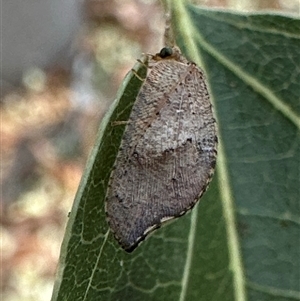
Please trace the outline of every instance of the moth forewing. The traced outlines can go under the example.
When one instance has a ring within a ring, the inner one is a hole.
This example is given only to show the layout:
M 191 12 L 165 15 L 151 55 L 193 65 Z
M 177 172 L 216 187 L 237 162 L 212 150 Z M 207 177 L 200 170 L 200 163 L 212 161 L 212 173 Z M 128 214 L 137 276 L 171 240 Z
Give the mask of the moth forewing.
M 149 57 L 149 72 L 141 88 L 134 105 L 122 139 L 121 145 L 110 180 L 106 201 L 107 218 L 111 229 L 121 246 L 127 251 L 131 252 L 151 232 L 167 221 L 180 216 L 193 207 L 199 198 L 207 188 L 213 174 L 216 158 L 216 148 L 217 142 L 215 121 L 203 71 L 193 63 L 188 61 L 181 53 L 178 47 L 165 47 L 157 54 Z

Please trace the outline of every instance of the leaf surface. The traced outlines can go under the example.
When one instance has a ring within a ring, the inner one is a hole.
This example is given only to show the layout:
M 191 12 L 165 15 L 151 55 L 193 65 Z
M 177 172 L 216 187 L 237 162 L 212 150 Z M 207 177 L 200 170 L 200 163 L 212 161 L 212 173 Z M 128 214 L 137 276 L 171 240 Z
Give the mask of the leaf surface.
M 52 300 L 125 300 L 135 301 L 162 300 L 255 301 L 259 300 L 274 301 L 300 300 L 300 201 L 300 100 L 300 20 L 293 17 L 270 14 L 242 14 L 185 6 L 179 1 L 174 1 L 173 20 L 178 44 L 188 58 L 205 68 L 218 123 L 220 143 L 216 174 L 207 192 L 193 211 L 154 233 L 131 254 L 127 254 L 119 247 L 109 230 L 105 220 L 104 199 L 109 176 L 125 126 L 112 126 L 111 121 L 126 121 L 141 83 L 132 72 L 127 77 L 115 102 L 100 127 L 97 143 L 90 158 L 73 206 L 62 247 L 60 263 Z M 140 77 L 145 77 L 145 68 L 139 66 Z

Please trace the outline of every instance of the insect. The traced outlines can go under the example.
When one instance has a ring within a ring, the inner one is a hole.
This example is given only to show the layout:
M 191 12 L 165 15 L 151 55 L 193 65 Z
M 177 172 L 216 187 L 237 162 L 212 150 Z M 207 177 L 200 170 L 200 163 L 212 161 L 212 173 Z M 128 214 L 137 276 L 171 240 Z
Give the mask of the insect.
M 108 222 L 115 237 L 122 247 L 128 252 L 133 251 L 146 236 L 167 221 L 181 216 L 193 207 L 205 191 L 212 177 L 216 161 L 217 149 L 216 123 L 212 111 L 212 107 L 203 72 L 196 64 L 187 60 L 177 46 L 163 48 L 157 55 L 149 55 L 149 72 L 138 94 L 123 136 L 115 164 L 114 169 L 111 174 L 106 200 L 106 213 Z

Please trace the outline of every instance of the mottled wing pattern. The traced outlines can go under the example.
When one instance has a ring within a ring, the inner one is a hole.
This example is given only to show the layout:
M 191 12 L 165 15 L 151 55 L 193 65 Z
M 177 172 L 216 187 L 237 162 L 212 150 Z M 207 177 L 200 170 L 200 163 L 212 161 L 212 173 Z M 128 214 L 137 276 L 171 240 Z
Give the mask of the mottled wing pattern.
M 216 137 L 215 122 L 203 73 L 194 63 L 189 62 L 180 55 L 177 59 L 171 58 L 153 61 L 151 69 L 141 89 L 134 106 L 122 140 L 121 146 L 111 178 L 107 196 L 106 207 L 108 221 L 116 238 L 125 250 L 132 251 L 145 236 L 165 221 L 180 216 L 193 207 L 206 188 L 213 173 L 216 157 Z

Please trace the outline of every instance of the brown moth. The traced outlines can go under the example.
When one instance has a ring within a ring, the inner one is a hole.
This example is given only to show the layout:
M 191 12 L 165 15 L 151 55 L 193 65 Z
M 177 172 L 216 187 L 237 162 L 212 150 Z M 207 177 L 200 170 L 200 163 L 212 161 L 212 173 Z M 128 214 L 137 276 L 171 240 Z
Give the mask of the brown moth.
M 205 191 L 212 177 L 216 161 L 217 149 L 216 123 L 212 111 L 212 107 L 203 72 L 196 64 L 187 60 L 182 54 L 178 47 L 164 47 L 158 54 L 148 56 L 149 71 L 137 97 L 124 133 L 113 171 L 111 175 L 106 200 L 106 211 L 108 223 L 116 239 L 127 252 L 133 251 L 146 236 L 167 221 L 183 215 L 194 206 Z

